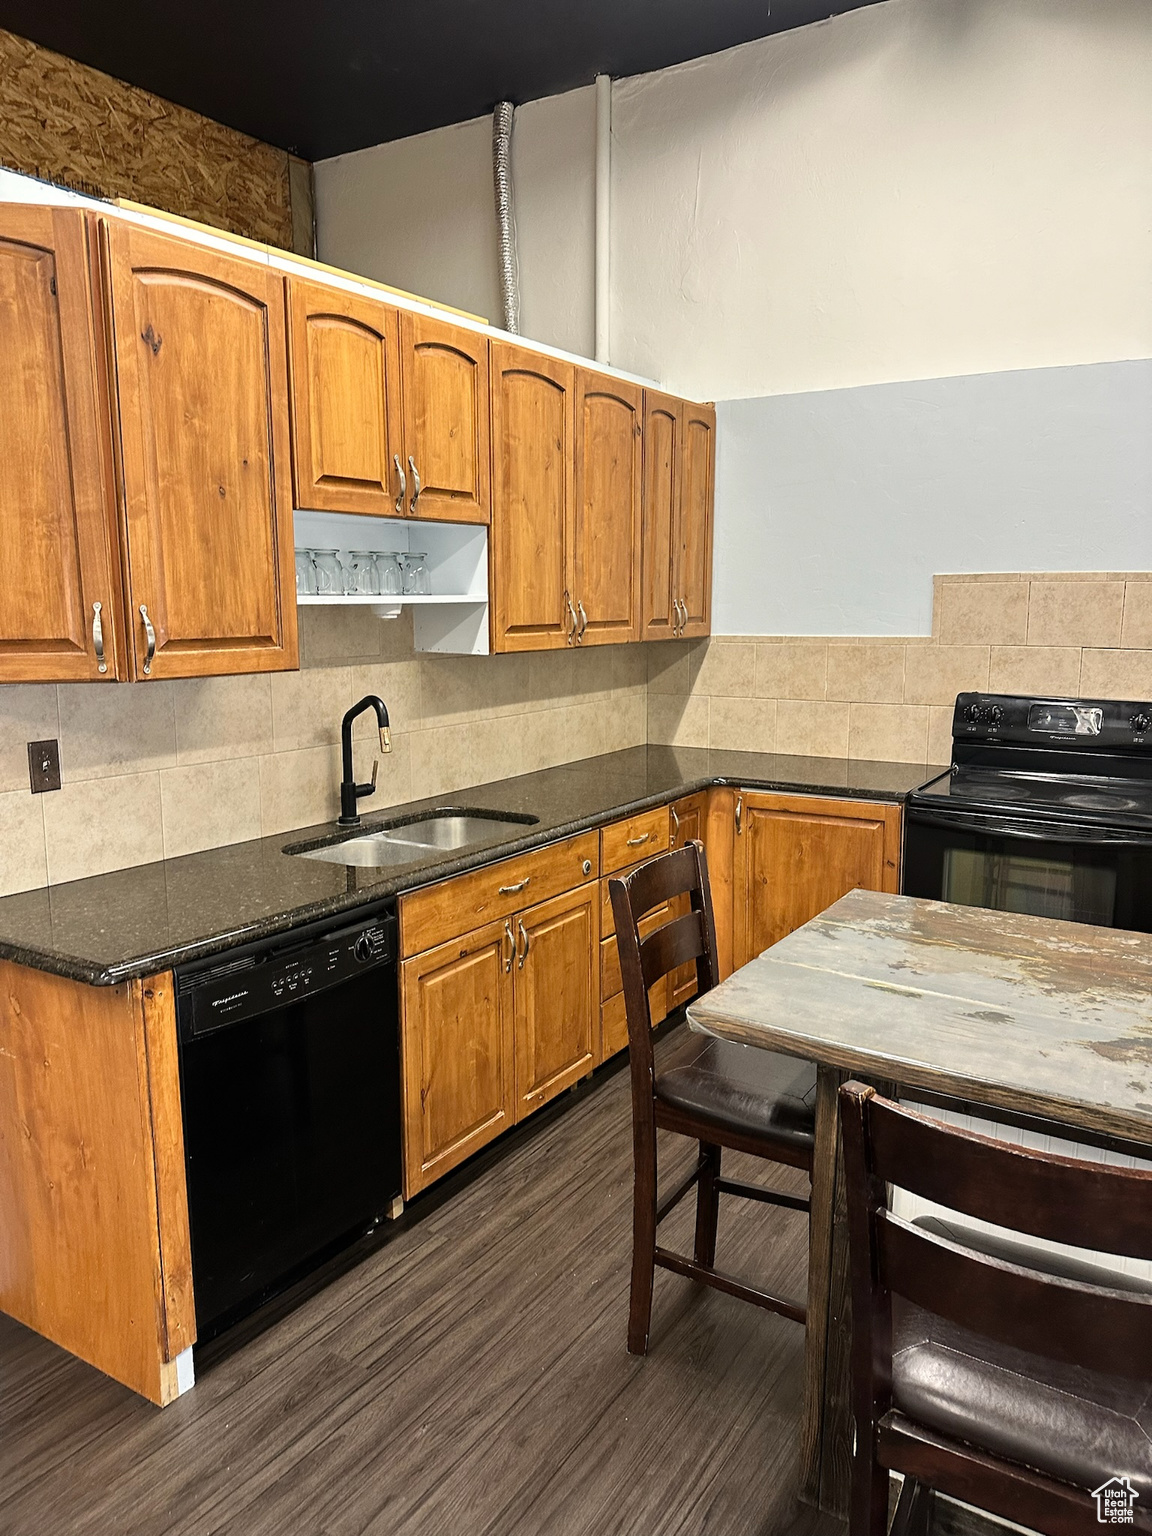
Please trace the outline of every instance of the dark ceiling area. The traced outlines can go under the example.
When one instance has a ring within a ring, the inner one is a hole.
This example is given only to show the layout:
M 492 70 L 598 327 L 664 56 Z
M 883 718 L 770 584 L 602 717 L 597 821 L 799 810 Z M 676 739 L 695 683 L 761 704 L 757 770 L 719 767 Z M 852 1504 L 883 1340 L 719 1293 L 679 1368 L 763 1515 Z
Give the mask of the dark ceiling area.
M 481 115 L 503 98 L 519 103 L 588 84 L 599 71 L 620 77 L 657 69 L 871 4 L 877 0 L 666 0 L 341 0 L 121 0 L 111 6 L 76 0 L 0 0 L 0 27 L 313 161 Z

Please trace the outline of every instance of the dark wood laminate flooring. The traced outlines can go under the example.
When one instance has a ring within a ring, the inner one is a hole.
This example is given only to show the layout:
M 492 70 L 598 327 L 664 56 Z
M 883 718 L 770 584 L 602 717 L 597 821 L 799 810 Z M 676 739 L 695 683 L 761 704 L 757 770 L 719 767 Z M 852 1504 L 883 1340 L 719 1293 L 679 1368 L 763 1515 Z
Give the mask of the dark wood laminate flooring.
M 702 1536 L 832 1536 L 841 1529 L 798 1505 L 795 1496 L 804 1345 L 800 1326 L 658 1271 L 651 1354 L 637 1361 L 625 1349 L 630 1242 L 631 1147 L 627 1074 L 616 1072 L 466 1176 L 374 1253 L 268 1330 L 205 1370 L 193 1391 L 161 1413 L 10 1320 L 0 1316 L 0 1531 L 5 1536 L 298 1536 L 445 1536 Z M 802 1215 L 729 1199 L 720 1208 L 720 1264 L 803 1295 L 807 1235 Z M 801 1176 L 733 1156 L 732 1171 L 800 1190 Z M 693 1225 L 690 1200 L 660 1230 L 687 1250 Z M 666 1172 L 687 1165 L 686 1144 L 669 1141 Z

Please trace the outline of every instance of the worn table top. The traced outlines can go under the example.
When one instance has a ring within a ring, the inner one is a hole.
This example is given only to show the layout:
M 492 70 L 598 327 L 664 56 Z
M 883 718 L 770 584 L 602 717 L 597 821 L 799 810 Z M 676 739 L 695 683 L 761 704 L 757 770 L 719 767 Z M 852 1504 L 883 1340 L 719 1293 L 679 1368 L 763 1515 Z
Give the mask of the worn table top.
M 751 752 L 649 746 L 629 749 L 374 812 L 370 803 L 362 807 L 363 831 L 399 823 L 441 806 L 528 814 L 532 824 L 494 823 L 489 837 L 465 850 L 419 851 L 408 864 L 370 870 L 300 858 L 284 850 L 334 839 L 340 830 L 330 823 L 0 898 L 0 958 L 93 984 L 114 984 L 270 936 L 501 859 L 715 784 L 896 801 L 942 771 L 935 767 Z
M 772 1048 L 861 1074 L 1152 1143 L 1152 935 L 855 890 L 724 981 L 688 1010 L 693 1026 L 721 1037 Z

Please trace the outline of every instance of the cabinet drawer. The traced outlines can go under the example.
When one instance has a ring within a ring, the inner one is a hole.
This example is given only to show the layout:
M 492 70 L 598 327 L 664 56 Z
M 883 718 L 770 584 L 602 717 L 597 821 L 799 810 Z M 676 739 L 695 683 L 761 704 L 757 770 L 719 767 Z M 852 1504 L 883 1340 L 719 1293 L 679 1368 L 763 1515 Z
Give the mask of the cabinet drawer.
M 606 1060 L 628 1045 L 628 1038 L 626 1011 L 623 993 L 621 992 L 603 1004 L 601 1015 L 601 1060 Z
M 640 813 L 601 830 L 601 866 L 604 874 L 614 873 L 667 849 L 669 845 L 669 818 L 667 805 Z
M 584 883 L 598 874 L 598 832 L 591 832 L 461 875 L 401 897 L 401 956 L 408 957 Z
M 617 941 L 614 934 L 601 940 L 601 999 L 606 1000 L 622 990 L 622 977 Z M 666 904 L 643 917 L 639 925 L 640 934 L 643 939 L 667 922 L 671 916 L 670 906 Z M 652 992 L 654 1018 L 656 1013 L 655 1000 L 657 991 L 663 981 L 655 983 Z

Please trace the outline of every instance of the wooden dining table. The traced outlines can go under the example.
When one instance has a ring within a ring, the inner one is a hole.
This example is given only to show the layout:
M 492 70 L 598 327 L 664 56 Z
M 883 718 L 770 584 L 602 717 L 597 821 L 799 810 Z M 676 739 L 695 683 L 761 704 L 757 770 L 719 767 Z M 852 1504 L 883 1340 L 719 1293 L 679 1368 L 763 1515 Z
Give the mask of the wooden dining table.
M 704 1033 L 805 1058 L 817 1063 L 815 1150 L 811 1196 L 805 1386 L 801 1442 L 801 1493 L 807 1501 L 840 1516 L 847 1511 L 852 1435 L 849 1399 L 850 1314 L 843 1168 L 839 1134 L 838 1088 L 851 1076 L 906 1098 L 950 1107 L 1127 1153 L 1152 1153 L 1152 935 L 855 890 L 735 972 L 687 1009 L 690 1025 Z

